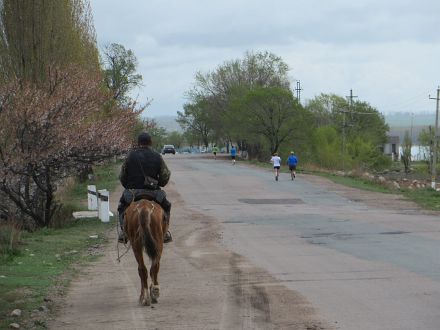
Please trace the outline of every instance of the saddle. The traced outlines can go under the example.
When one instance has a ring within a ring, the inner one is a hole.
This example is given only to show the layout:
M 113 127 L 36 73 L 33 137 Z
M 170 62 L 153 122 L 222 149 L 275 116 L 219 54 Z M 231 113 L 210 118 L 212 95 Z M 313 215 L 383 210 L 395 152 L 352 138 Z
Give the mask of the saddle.
M 142 199 L 158 202 L 156 203 L 161 204 L 165 198 L 166 197 L 166 193 L 162 190 L 137 189 L 126 189 L 123 194 L 124 198 L 125 201 L 127 205 L 134 201 L 138 201 Z

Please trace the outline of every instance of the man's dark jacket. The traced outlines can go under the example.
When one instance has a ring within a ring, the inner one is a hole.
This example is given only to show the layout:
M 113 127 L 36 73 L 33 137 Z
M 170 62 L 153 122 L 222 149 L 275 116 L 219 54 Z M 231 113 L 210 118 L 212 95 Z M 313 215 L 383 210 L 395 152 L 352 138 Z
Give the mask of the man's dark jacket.
M 165 163 L 161 155 L 153 150 L 149 147 L 139 147 L 130 151 L 122 167 L 120 175 L 120 181 L 124 188 L 129 189 L 142 189 L 147 188 L 144 184 L 144 174 L 154 179 L 158 180 L 158 185 L 163 188 L 168 182 L 170 178 L 170 172 Z

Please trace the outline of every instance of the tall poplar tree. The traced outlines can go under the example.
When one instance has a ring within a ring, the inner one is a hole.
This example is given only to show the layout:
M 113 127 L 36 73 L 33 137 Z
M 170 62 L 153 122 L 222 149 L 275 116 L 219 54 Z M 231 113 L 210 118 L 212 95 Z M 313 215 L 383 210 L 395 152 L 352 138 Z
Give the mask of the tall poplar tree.
M 96 36 L 92 19 L 90 6 L 87 0 L 1 0 L 0 7 L 0 79 L 4 82 L 16 78 L 41 84 L 47 77 L 48 69 L 52 67 L 62 67 L 73 64 L 78 65 L 87 71 L 99 71 L 99 58 L 96 43 Z

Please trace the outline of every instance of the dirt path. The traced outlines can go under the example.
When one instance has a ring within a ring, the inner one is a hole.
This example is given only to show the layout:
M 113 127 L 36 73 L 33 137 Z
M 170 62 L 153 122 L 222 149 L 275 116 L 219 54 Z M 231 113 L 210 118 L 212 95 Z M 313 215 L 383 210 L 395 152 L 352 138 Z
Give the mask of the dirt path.
M 320 319 L 313 308 L 305 298 L 287 289 L 265 271 L 257 268 L 240 256 L 224 250 L 218 243 L 221 238 L 221 228 L 218 221 L 187 209 L 171 183 L 167 192 L 173 203 L 172 229 L 174 241 L 166 246 L 162 260 L 160 273 L 161 295 L 159 303 L 150 307 L 140 307 L 137 302 L 140 285 L 135 261 L 131 251 L 118 264 L 115 245 L 117 232 L 112 231 L 110 235 L 111 244 L 106 247 L 103 258 L 84 270 L 72 284 L 56 319 L 49 323 L 49 329 L 298 329 L 313 330 L 334 328 Z M 111 194 L 111 207 L 114 212 L 120 191 Z

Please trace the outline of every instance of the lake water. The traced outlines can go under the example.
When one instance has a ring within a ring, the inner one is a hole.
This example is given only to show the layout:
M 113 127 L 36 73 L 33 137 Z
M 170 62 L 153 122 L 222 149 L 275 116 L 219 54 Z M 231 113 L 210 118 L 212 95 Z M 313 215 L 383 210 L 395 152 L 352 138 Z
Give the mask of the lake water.
M 425 160 L 426 159 L 425 154 L 428 155 L 428 151 L 426 147 L 422 147 L 417 145 L 418 146 L 412 146 L 411 151 L 412 160 L 415 161 Z M 401 156 L 402 152 L 402 147 L 399 147 L 399 153 Z

